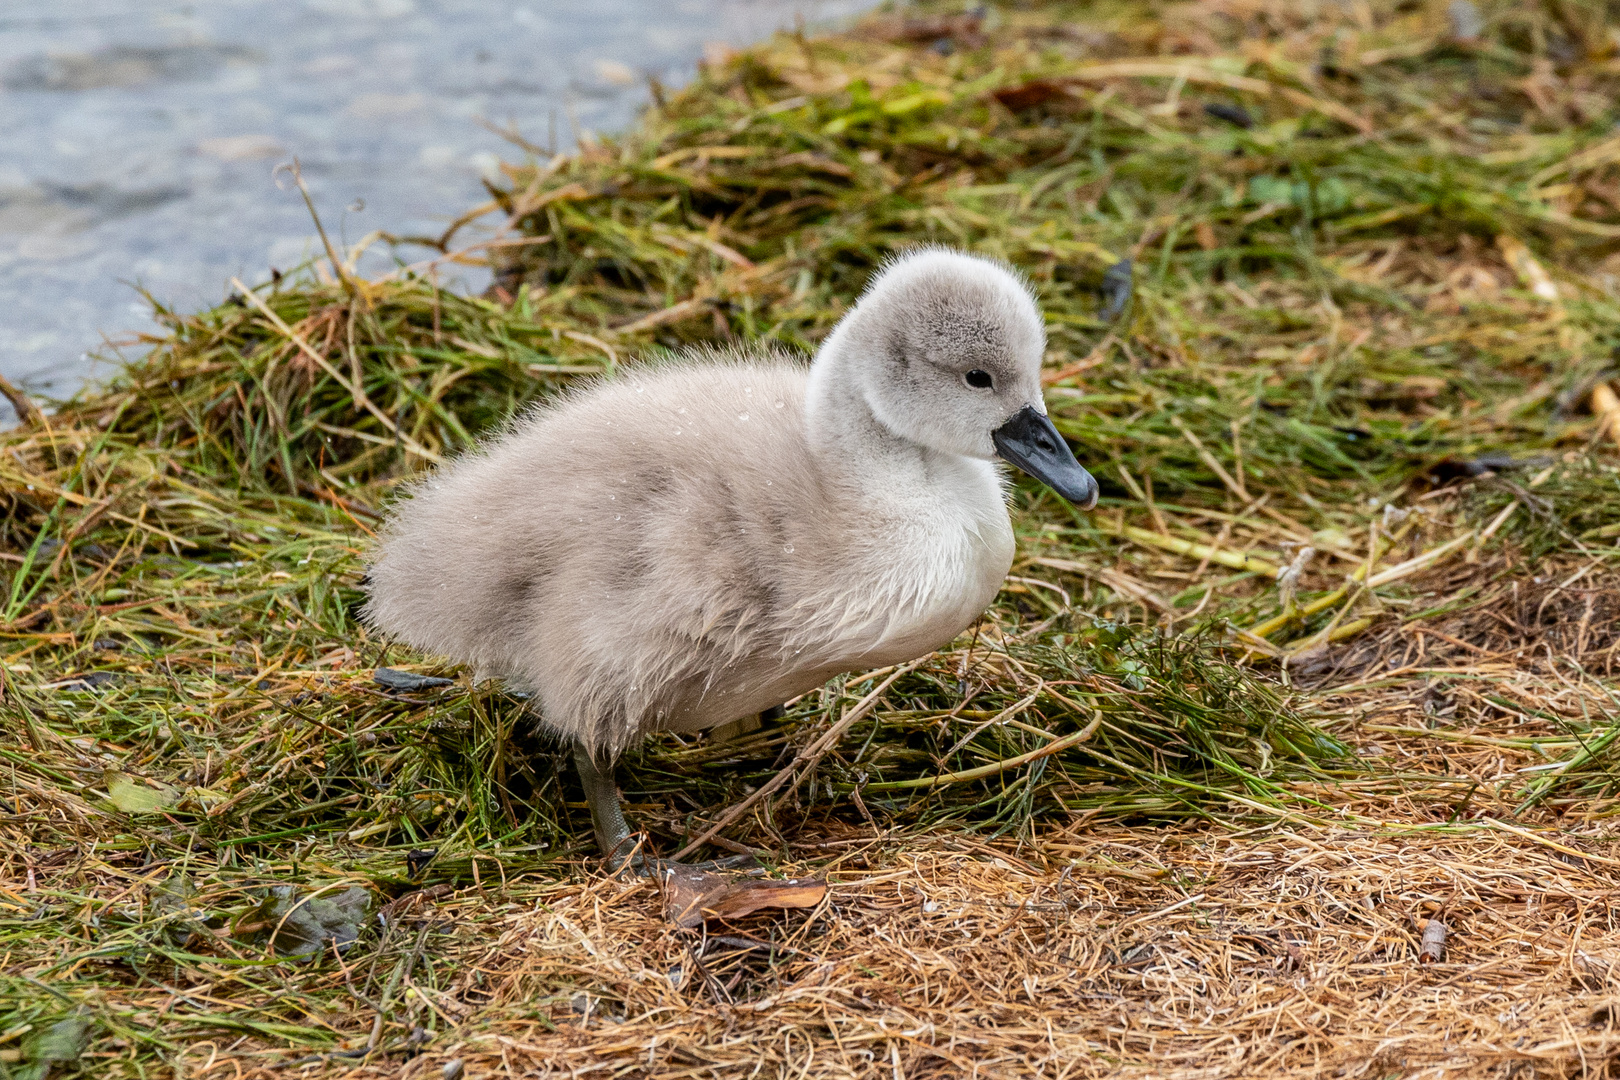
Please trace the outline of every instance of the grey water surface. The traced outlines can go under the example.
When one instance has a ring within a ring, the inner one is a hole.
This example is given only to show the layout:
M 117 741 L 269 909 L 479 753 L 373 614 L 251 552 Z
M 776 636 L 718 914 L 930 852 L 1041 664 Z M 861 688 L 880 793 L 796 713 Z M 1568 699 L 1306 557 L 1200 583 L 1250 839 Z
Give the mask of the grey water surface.
M 567 150 L 579 130 L 609 131 L 627 126 L 646 101 L 649 75 L 671 86 L 690 78 L 706 48 L 757 40 L 780 28 L 839 20 L 873 5 L 869 0 L 87 0 L 0 0 L 0 372 L 34 392 L 61 397 L 110 368 L 90 357 L 155 326 L 137 286 L 171 308 L 194 311 L 223 299 L 232 275 L 256 283 L 320 250 L 298 190 L 272 177 L 276 167 L 296 156 L 329 232 L 352 243 L 376 228 L 400 234 L 434 233 L 486 196 L 479 179 L 524 153 L 485 126 L 514 127 L 530 143 Z

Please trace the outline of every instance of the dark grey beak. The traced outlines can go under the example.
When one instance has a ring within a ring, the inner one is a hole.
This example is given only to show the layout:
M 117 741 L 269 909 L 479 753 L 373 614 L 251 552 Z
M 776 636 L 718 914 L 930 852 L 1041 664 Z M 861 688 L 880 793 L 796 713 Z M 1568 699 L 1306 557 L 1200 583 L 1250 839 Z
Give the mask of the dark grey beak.
M 1003 425 L 992 433 L 993 442 L 1001 457 L 1049 486 L 1078 508 L 1089 510 L 1095 506 L 1100 491 L 1096 480 L 1077 462 L 1069 448 L 1048 417 L 1027 404 Z

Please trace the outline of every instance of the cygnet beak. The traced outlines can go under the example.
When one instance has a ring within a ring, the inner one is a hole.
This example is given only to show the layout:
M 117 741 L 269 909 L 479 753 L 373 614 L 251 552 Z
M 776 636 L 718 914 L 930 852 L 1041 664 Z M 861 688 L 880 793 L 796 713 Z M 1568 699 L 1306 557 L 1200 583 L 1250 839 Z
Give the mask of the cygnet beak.
M 1048 417 L 1031 405 L 1026 405 L 992 434 L 993 443 L 1001 457 L 1052 488 L 1074 505 L 1090 511 L 1095 505 L 1099 494 L 1099 486 L 1093 476 L 1077 462 L 1069 448 Z

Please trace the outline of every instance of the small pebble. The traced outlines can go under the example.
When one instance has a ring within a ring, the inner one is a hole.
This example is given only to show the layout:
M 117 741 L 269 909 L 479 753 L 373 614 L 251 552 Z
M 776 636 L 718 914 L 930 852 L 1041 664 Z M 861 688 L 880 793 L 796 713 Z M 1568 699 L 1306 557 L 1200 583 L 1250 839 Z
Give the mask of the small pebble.
M 1452 38 L 1457 41 L 1470 42 L 1480 40 L 1484 31 L 1484 21 L 1478 7 L 1470 0 L 1454 0 L 1446 9 L 1451 22 Z

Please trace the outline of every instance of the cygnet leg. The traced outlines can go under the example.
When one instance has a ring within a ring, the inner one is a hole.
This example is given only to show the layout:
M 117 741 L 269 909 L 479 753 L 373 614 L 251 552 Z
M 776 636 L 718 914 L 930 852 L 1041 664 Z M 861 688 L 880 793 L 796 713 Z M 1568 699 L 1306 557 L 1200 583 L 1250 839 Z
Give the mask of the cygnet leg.
M 600 769 L 586 747 L 576 744 L 574 752 L 575 762 L 590 809 L 596 841 L 609 870 L 615 873 L 631 861 L 631 832 L 623 813 L 614 776 L 614 768 Z M 758 861 L 750 854 L 741 854 L 694 865 L 696 869 L 727 869 L 753 865 Z M 667 862 L 637 855 L 632 862 L 637 873 L 648 873 Z
M 601 853 L 611 869 L 616 870 L 624 863 L 630 839 L 630 831 L 622 810 L 612 767 L 600 770 L 590 753 L 583 745 L 575 744 L 574 759 L 589 806 L 596 840 Z

